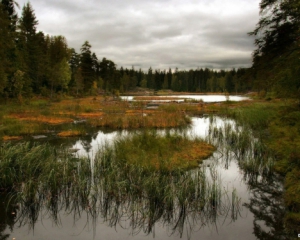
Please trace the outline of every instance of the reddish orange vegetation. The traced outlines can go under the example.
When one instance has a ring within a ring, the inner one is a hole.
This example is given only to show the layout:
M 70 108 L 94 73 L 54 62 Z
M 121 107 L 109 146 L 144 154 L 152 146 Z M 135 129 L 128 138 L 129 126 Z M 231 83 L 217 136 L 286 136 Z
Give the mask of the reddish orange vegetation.
M 159 112 L 160 110 L 143 109 L 141 109 L 143 110 L 139 109 L 127 109 L 126 112 L 127 115 L 138 114 L 144 114 L 142 113 L 147 114 L 151 114 Z
M 181 149 L 176 151 L 170 156 L 162 156 L 159 158 L 156 153 L 151 153 L 147 154 L 148 162 L 143 164 L 149 164 L 156 169 L 160 169 L 162 168 L 166 169 L 170 171 L 176 168 L 188 169 L 197 167 L 202 161 L 202 160 L 206 159 L 212 155 L 215 150 L 214 146 L 204 142 L 194 142 L 185 146 Z M 134 155 L 132 158 L 134 159 Z
M 50 102 L 39 109 L 33 105 L 23 106 L 19 109 L 14 109 L 14 112 L 6 115 L 5 118 L 10 118 L 22 121 L 22 125 L 27 127 L 22 127 L 22 134 L 34 133 L 42 131 L 41 123 L 48 124 L 59 124 L 70 123 L 79 118 L 86 119 L 94 126 L 116 128 L 134 128 L 153 127 L 157 128 L 172 127 L 177 127 L 187 125 L 188 121 L 185 117 L 186 112 L 204 113 L 205 112 L 216 112 L 221 110 L 225 104 L 227 108 L 234 108 L 250 103 L 244 102 L 215 103 L 209 104 L 201 102 L 197 103 L 181 103 L 177 104 L 169 103 L 164 107 L 156 109 L 144 109 L 145 104 L 137 104 L 116 100 L 111 97 L 107 98 L 98 96 L 76 99 L 66 99 L 59 102 Z M 147 99 L 152 100 L 154 99 L 179 100 L 171 96 L 162 98 L 157 96 L 144 97 L 140 96 L 136 99 Z M 14 135 L 19 135 L 19 133 L 11 133 Z M 27 126 L 33 124 L 33 128 Z
M 16 140 L 21 140 L 22 138 L 22 136 L 3 136 L 3 140 L 5 141 Z
M 58 136 L 62 137 L 66 137 L 79 136 L 83 135 L 82 132 L 74 130 L 71 130 L 67 131 L 63 131 L 57 134 Z
M 83 118 L 88 118 L 86 119 L 94 118 L 98 118 L 102 116 L 103 116 L 103 112 L 94 112 L 90 113 L 81 113 L 77 115 L 78 117 Z
M 25 114 L 10 114 L 9 117 L 25 121 L 33 121 L 41 123 L 50 124 L 60 124 L 73 122 L 73 120 L 69 118 L 62 118 L 39 115 L 35 116 L 29 116 Z
M 176 162 L 181 161 L 193 162 L 194 161 L 198 162 L 209 157 L 215 149 L 215 147 L 207 143 L 203 142 L 195 142 L 186 147 L 185 151 L 178 152 L 173 155 L 172 160 L 172 161 Z

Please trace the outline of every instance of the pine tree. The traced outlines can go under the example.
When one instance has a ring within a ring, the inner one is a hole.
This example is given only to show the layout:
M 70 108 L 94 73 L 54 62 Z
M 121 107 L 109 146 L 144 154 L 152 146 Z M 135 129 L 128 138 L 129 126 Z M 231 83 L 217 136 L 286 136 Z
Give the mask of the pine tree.
M 104 90 L 109 91 L 110 91 L 113 89 L 120 89 L 121 85 L 120 75 L 116 76 L 115 77 L 116 71 L 116 66 L 114 62 L 105 58 L 104 57 L 100 63 L 99 62 L 100 71 L 100 75 L 103 80 L 103 86 Z
M 18 23 L 18 28 L 19 30 L 17 46 L 18 46 L 19 64 L 18 68 L 25 73 L 24 78 L 25 82 L 24 87 L 26 94 L 30 94 L 33 86 L 37 83 L 37 62 L 38 48 L 36 34 L 36 27 L 38 23 L 33 9 L 29 1 L 23 8 L 21 17 Z
M 257 78 L 256 83 L 257 90 L 263 90 L 266 92 L 275 90 L 279 93 L 287 92 L 297 95 L 300 99 L 300 81 L 295 81 L 295 79 L 299 79 L 299 65 L 300 25 L 300 4 L 299 0 L 262 0 L 260 4 L 260 9 L 261 17 L 254 31 L 249 34 L 256 36 L 255 44 L 257 47 L 253 54 L 253 69 Z M 289 84 L 293 84 L 292 91 L 286 91 L 283 89 L 290 89 L 291 85 Z
M 83 80 L 83 88 L 85 92 L 86 93 L 87 93 L 91 90 L 93 83 L 95 79 L 95 72 L 93 68 L 93 60 L 91 50 L 91 46 L 88 41 L 85 41 L 81 48 L 80 63 L 80 67 Z
M 15 4 L 18 8 L 19 7 L 18 3 L 16 1 L 12 0 L 1 0 L 0 4 L 2 7 L 3 14 L 6 13 L 4 14 L 8 17 L 10 24 L 9 22 L 10 27 L 9 27 L 11 32 L 15 32 L 16 28 L 16 26 L 18 18 L 17 14 L 15 10 Z
M 0 65 L 0 94 L 3 95 L 3 94 L 7 95 L 10 87 L 12 87 L 10 83 L 13 77 L 16 70 L 16 49 L 15 45 L 16 29 L 17 15 L 14 6 L 18 4 L 13 1 L 9 0 L 2 0 L 0 3 L 0 60 L 1 58 Z
M 63 36 L 53 36 L 48 38 L 47 42 L 49 43 L 47 56 L 48 56 L 47 79 L 47 84 L 51 91 L 51 99 L 54 93 L 58 91 L 67 91 L 67 86 L 71 79 L 71 71 L 69 63 L 71 52 L 68 48 L 66 40 Z

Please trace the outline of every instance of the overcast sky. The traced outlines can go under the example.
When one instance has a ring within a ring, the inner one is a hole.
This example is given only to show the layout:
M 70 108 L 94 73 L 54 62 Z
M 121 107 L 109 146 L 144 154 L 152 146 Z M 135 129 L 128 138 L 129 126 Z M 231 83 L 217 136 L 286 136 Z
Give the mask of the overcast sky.
M 254 49 L 253 38 L 246 34 L 254 29 L 259 17 L 259 0 L 30 0 L 31 4 L 39 21 L 38 30 L 51 35 L 62 35 L 66 37 L 69 47 L 75 48 L 78 53 L 82 44 L 88 40 L 92 46 L 92 52 L 95 52 L 99 60 L 105 57 L 115 62 L 118 67 L 124 67 L 147 70 L 150 66 L 154 69 L 165 69 L 177 67 L 181 70 L 186 70 L 205 67 L 219 69 L 246 67 L 251 66 L 251 54 Z M 27 0 L 16 0 L 22 9 Z

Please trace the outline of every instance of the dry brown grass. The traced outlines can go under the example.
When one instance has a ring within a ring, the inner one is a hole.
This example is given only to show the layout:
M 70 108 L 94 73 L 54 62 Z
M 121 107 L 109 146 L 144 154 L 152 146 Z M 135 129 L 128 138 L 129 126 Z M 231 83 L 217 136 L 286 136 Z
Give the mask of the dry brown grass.
M 27 134 L 36 134 L 43 133 L 45 129 L 45 125 L 56 125 L 70 123 L 78 119 L 86 119 L 88 124 L 100 127 L 106 127 L 118 129 L 141 128 L 159 128 L 178 127 L 188 125 L 190 120 L 184 114 L 189 111 L 195 112 L 205 111 L 207 107 L 202 103 L 189 105 L 189 103 L 178 104 L 172 103 L 165 104 L 170 108 L 145 109 L 145 104 L 135 103 L 131 103 L 124 101 L 119 101 L 112 98 L 106 98 L 100 96 L 96 97 L 89 97 L 77 99 L 66 99 L 59 102 L 50 102 L 45 99 L 35 99 L 25 105 L 15 105 L 12 109 L 8 109 L 3 118 L 5 122 L 6 129 L 1 135 L 13 136 Z M 28 126 L 33 124 L 33 128 Z M 176 99 L 171 97 L 170 99 Z
M 173 135 L 159 136 L 156 132 L 148 131 L 143 131 L 143 132 L 126 137 L 115 142 L 116 156 L 117 158 L 122 159 L 133 165 L 141 166 L 152 169 L 172 171 L 176 169 L 189 169 L 197 167 L 203 160 L 211 156 L 215 150 L 215 147 L 200 139 L 189 139 L 186 137 L 178 135 Z
M 22 121 L 30 121 L 42 123 L 49 124 L 60 124 L 73 122 L 74 121 L 70 118 L 62 118 L 50 116 L 36 115 L 38 116 L 30 116 L 26 114 L 22 113 L 24 114 L 11 114 L 7 117 L 18 119 Z
M 83 134 L 82 132 L 75 130 L 69 130 L 67 131 L 63 131 L 57 134 L 59 137 L 69 137 L 82 136 Z
M 3 138 L 3 141 L 17 140 L 20 140 L 24 137 L 20 136 L 3 136 L 2 140 Z
M 179 151 L 175 151 L 173 155 L 170 158 L 170 159 L 167 164 L 165 163 L 164 162 L 164 167 L 165 167 L 169 170 L 175 169 L 179 167 L 184 168 L 192 168 L 197 167 L 201 162 L 202 164 L 202 160 L 206 159 L 212 155 L 215 150 L 215 147 L 205 142 L 191 142 L 191 143 L 185 146 Z M 156 157 L 150 161 L 158 170 L 161 166 L 159 160 L 158 162 Z

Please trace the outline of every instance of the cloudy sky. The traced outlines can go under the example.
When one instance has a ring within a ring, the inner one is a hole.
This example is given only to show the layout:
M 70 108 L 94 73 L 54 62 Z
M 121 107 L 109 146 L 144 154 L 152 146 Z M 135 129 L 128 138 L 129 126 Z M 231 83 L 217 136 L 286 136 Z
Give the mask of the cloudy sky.
M 105 57 L 115 62 L 119 66 L 147 70 L 150 66 L 154 69 L 165 69 L 177 67 L 181 70 L 185 70 L 205 67 L 219 69 L 225 69 L 243 67 L 249 67 L 251 63 L 251 54 L 254 49 L 253 38 L 246 34 L 253 30 L 259 18 L 259 0 L 74 0 L 30 0 L 31 4 L 39 21 L 38 30 L 51 35 L 62 35 L 66 37 L 69 47 L 75 48 L 79 53 L 81 45 L 88 40 L 92 46 L 92 51 L 96 53 L 99 60 Z M 28 0 L 17 0 L 21 9 Z

